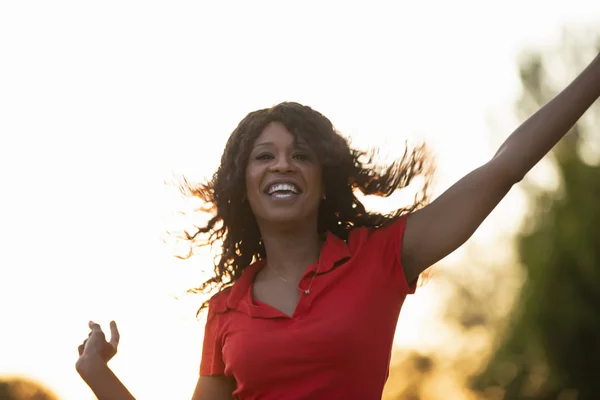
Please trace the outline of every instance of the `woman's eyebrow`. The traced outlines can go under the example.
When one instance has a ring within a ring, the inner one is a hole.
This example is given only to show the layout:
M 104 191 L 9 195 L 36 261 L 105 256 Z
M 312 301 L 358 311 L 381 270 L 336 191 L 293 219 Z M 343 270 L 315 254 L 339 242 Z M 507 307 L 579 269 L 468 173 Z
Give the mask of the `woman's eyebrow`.
M 273 142 L 262 142 L 254 145 L 255 148 L 261 146 L 275 145 L 274 144 Z

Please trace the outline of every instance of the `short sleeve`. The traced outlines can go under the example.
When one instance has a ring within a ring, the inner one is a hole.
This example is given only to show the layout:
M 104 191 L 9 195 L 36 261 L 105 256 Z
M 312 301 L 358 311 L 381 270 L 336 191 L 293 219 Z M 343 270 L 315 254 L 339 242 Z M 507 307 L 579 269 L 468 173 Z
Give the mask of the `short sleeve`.
M 209 301 L 209 306 L 203 341 L 202 356 L 200 367 L 200 376 L 206 376 L 223 375 L 225 368 L 222 353 L 222 322 L 223 314 L 220 309 L 219 299 L 217 299 L 218 294 Z
M 407 215 L 404 215 L 383 227 L 377 229 L 372 235 L 371 240 L 375 240 L 382 248 L 382 253 L 384 260 L 392 269 L 390 272 L 394 280 L 403 288 L 407 291 L 407 294 L 414 294 L 417 286 L 417 279 L 413 282 L 407 282 L 402 263 L 402 246 L 406 225 Z

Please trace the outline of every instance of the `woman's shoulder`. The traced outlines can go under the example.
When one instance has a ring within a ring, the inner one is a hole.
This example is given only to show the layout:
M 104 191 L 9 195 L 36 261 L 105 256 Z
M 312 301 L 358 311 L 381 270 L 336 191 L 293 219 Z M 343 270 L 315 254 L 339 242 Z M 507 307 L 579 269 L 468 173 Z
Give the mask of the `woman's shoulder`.
M 378 241 L 385 240 L 389 237 L 395 238 L 399 235 L 402 236 L 406 223 L 407 215 L 402 215 L 395 218 L 378 227 L 357 227 L 350 230 L 348 240 L 349 242 L 364 241 Z

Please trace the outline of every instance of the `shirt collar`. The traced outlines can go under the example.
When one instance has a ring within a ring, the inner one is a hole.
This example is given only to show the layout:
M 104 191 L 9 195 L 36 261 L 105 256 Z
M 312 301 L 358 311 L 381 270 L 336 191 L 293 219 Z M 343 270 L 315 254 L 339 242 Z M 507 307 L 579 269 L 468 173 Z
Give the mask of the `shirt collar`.
M 227 301 L 227 307 L 247 314 L 251 316 L 264 317 L 272 317 L 272 310 L 268 310 L 263 307 L 254 304 L 252 300 L 252 284 L 257 273 L 264 267 L 266 260 L 259 260 L 246 267 L 237 282 L 231 287 L 231 291 Z M 331 232 L 327 232 L 326 239 L 322 247 L 320 255 L 319 262 L 310 266 L 307 272 L 315 271 L 320 264 L 319 275 L 325 274 L 338 265 L 339 262 L 350 257 L 350 252 L 346 243 L 341 239 Z

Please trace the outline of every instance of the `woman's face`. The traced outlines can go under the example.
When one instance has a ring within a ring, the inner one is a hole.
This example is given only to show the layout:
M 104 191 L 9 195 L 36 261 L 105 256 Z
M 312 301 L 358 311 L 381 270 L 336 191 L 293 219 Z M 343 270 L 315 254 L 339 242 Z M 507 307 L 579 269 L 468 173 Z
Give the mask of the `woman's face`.
M 315 154 L 306 143 L 296 142 L 294 137 L 281 122 L 273 122 L 267 126 L 253 144 L 246 170 L 246 193 L 252 211 L 260 227 L 270 223 L 280 224 L 285 223 L 314 223 L 316 228 L 319 205 L 324 193 L 322 178 L 322 168 Z

